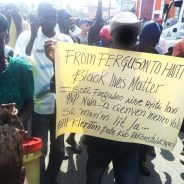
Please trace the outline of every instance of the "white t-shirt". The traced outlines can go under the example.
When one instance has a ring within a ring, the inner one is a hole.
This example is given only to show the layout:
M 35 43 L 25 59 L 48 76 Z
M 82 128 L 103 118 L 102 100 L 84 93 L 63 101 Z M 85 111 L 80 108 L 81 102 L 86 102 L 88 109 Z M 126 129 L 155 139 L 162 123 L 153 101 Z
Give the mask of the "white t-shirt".
M 64 34 L 58 32 L 57 31 L 55 36 L 51 38 L 46 37 L 42 32 L 39 28 L 38 34 L 34 42 L 34 43 L 31 56 L 33 60 L 32 67 L 34 79 L 34 84 L 35 88 L 34 95 L 34 100 L 35 104 L 34 107 L 34 111 L 40 114 L 52 114 L 54 113 L 55 103 L 55 94 L 50 92 L 50 81 L 52 77 L 54 74 L 54 70 L 52 62 L 46 57 L 44 49 L 44 45 L 46 41 L 51 40 L 60 40 L 64 42 L 73 42 L 71 38 L 68 36 Z M 28 57 L 25 53 L 25 49 L 29 41 L 31 35 L 31 31 L 27 31 L 20 34 L 15 45 L 14 56 L 24 57 Z
M 164 54 L 168 52 L 168 48 L 166 42 L 166 40 L 164 38 L 160 37 L 159 43 L 162 47 L 163 48 L 163 52 Z
M 163 55 L 164 54 L 162 46 L 158 43 L 155 48 L 158 53 Z

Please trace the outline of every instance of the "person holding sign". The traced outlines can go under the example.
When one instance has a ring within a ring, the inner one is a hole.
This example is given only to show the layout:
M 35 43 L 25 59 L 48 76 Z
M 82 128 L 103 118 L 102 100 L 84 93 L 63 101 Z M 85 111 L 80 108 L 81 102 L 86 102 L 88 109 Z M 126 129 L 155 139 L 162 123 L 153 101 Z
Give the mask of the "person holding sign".
M 87 149 L 88 157 L 86 169 L 87 175 L 87 179 L 86 184 L 100 184 L 103 174 L 111 161 L 113 162 L 115 180 L 117 184 L 138 184 L 138 151 L 139 145 L 132 143 L 118 142 L 100 138 L 93 137 L 91 136 L 87 136 Z M 130 12 L 124 12 L 119 14 L 118 14 L 110 20 L 110 32 L 112 39 L 113 44 L 113 48 L 117 49 L 126 50 L 135 50 L 135 45 L 137 40 L 137 36 L 138 36 L 141 29 L 141 21 L 138 21 L 136 16 Z
M 129 143 L 114 141 L 96 137 L 90 136 L 86 136 L 87 149 L 88 157 L 86 169 L 87 175 L 87 179 L 86 184 L 100 184 L 103 174 L 111 161 L 113 162 L 115 178 L 117 184 L 138 184 L 138 155 L 139 145 L 134 143 Z M 113 44 L 113 48 L 119 49 L 130 50 L 135 51 L 136 47 L 135 46 L 137 41 L 137 37 L 141 29 L 141 21 L 138 21 L 136 16 L 132 13 L 128 12 L 124 12 L 117 15 L 110 21 L 110 33 L 112 37 Z M 55 60 L 55 49 L 53 41 L 47 41 L 45 45 L 46 54 L 49 59 L 54 62 Z

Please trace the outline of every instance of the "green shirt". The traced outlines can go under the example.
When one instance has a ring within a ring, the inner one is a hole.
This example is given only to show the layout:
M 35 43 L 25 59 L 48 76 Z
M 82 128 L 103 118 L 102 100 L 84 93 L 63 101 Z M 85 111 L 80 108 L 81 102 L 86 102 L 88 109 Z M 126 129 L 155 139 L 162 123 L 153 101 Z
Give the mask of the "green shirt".
M 33 97 L 34 89 L 34 81 L 32 72 L 31 67 L 28 63 L 28 62 L 22 59 L 13 57 L 8 59 L 8 63 L 7 67 L 4 71 L 0 72 L 0 104 L 14 103 L 15 101 L 16 105 L 16 109 L 17 108 L 19 112 L 23 107 L 25 103 Z

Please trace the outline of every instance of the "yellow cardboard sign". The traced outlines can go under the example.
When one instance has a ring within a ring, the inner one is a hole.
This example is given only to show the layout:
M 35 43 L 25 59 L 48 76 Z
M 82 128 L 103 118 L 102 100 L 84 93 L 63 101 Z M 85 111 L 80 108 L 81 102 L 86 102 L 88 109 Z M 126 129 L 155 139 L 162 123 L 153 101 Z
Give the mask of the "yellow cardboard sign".
M 56 131 L 56 135 L 73 132 L 100 137 L 117 141 L 138 143 L 156 146 L 165 149 L 172 150 L 176 144 L 177 136 L 181 126 L 184 114 L 184 64 L 183 59 L 174 57 L 152 54 L 112 49 L 58 42 L 56 45 L 56 61 L 55 65 L 56 77 L 57 120 Z

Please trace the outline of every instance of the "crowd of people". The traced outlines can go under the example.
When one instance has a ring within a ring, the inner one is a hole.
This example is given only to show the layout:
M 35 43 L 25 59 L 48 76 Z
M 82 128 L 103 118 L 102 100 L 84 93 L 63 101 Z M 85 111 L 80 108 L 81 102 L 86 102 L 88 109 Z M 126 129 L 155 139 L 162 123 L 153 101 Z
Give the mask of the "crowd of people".
M 2 184 L 13 184 L 28 183 L 25 177 L 25 172 L 22 163 L 22 158 L 21 137 L 18 130 L 23 130 L 19 123 L 21 121 L 25 129 L 29 132 L 28 125 L 31 121 L 31 136 L 41 138 L 43 144 L 40 169 L 40 184 L 56 184 L 59 171 L 63 161 L 69 158 L 67 151 L 65 148 L 64 135 L 60 135 L 57 139 L 55 135 L 56 129 L 56 105 L 54 68 L 55 56 L 54 58 L 55 50 L 54 45 L 56 40 L 66 42 L 112 48 L 116 49 L 177 56 L 184 57 L 184 39 L 177 41 L 173 48 L 173 52 L 168 50 L 164 39 L 160 37 L 162 32 L 162 26 L 154 21 L 149 21 L 143 24 L 132 12 L 121 12 L 116 15 L 107 23 L 102 17 L 102 0 L 98 0 L 98 6 L 94 23 L 85 18 L 75 21 L 69 11 L 62 9 L 58 10 L 53 4 L 47 3 L 42 3 L 38 5 L 37 15 L 26 21 L 15 4 L 9 4 L 0 10 L 0 111 L 0 176 Z M 87 184 L 100 184 L 105 171 L 111 161 L 113 163 L 115 182 L 118 184 L 138 184 L 138 172 L 148 176 L 152 175 L 149 169 L 146 165 L 146 153 L 156 157 L 154 147 L 132 143 L 118 142 L 86 135 L 84 142 L 87 146 L 87 151 L 88 159 L 86 164 Z M 71 146 L 74 153 L 79 154 L 83 151 L 75 139 L 75 134 L 71 133 L 65 141 Z M 48 166 L 45 168 L 45 160 L 48 149 L 48 130 L 50 133 L 50 149 Z M 11 177 L 8 176 L 10 172 Z

